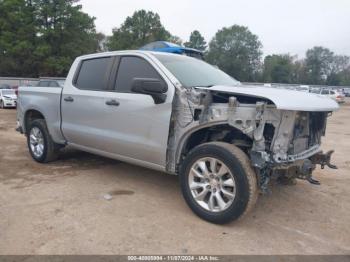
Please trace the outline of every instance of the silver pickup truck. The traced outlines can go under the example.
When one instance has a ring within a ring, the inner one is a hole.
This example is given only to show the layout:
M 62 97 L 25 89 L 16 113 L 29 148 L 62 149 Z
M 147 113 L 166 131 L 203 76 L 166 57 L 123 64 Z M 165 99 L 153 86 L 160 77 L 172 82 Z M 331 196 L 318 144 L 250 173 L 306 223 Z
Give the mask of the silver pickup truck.
M 244 86 L 217 68 L 197 59 L 179 55 L 142 51 L 122 51 L 83 56 L 75 59 L 63 88 L 28 87 L 19 89 L 18 114 L 18 130 L 26 135 L 29 151 L 34 160 L 43 163 L 56 160 L 59 149 L 68 145 L 77 149 L 172 174 L 178 174 L 184 198 L 192 210 L 200 217 L 214 223 L 225 223 L 237 219 L 248 212 L 254 205 L 260 192 L 268 192 L 270 179 L 304 179 L 314 184 L 319 182 L 311 177 L 316 165 L 336 167 L 330 164 L 331 152 L 323 153 L 320 148 L 321 139 L 325 134 L 327 117 L 339 107 L 336 102 L 316 94 L 254 86 Z

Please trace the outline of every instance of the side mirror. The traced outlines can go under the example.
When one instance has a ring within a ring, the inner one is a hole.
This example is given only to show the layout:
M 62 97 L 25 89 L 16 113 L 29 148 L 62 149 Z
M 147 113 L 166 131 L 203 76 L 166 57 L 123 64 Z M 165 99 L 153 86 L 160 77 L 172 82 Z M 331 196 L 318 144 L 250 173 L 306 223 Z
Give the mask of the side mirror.
M 165 102 L 167 95 L 165 94 L 168 90 L 168 88 L 166 84 L 158 79 L 148 78 L 134 78 L 132 84 L 132 86 L 131 91 L 135 93 L 151 95 L 154 100 L 155 104 L 160 104 Z

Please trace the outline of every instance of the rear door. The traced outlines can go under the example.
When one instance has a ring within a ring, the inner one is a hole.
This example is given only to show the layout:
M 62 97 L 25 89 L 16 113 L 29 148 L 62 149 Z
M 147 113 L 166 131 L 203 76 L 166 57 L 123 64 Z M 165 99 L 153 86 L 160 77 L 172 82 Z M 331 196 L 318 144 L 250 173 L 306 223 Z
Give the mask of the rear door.
M 110 94 L 108 83 L 111 71 L 114 61 L 114 57 L 101 57 L 81 61 L 74 79 L 71 84 L 67 82 L 63 90 L 61 106 L 62 116 L 62 131 L 67 141 L 72 144 L 93 149 L 103 149 L 103 143 L 108 135 L 104 131 L 110 120 L 108 115 L 106 102 Z

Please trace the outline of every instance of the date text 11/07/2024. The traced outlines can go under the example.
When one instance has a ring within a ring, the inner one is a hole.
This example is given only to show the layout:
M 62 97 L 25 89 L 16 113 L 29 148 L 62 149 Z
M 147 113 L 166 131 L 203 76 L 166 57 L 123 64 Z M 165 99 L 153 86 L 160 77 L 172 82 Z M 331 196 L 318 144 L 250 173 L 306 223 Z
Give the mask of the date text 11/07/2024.
M 128 256 L 128 261 L 218 261 L 221 259 L 217 256 L 202 255 L 192 256 L 191 255 L 185 256 L 171 255 L 163 256 L 153 255 L 155 256 Z

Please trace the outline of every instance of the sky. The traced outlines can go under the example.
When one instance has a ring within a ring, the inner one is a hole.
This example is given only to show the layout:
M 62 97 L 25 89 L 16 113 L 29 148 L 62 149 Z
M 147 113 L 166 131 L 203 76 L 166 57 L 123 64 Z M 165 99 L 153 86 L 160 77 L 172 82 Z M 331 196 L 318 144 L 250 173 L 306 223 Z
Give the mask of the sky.
M 187 41 L 192 30 L 199 30 L 208 43 L 218 30 L 235 24 L 247 26 L 251 32 L 258 36 L 263 45 L 264 55 L 286 53 L 304 58 L 306 50 L 315 46 L 323 46 L 329 48 L 337 54 L 350 55 L 350 0 L 175 0 L 88 0 L 81 0 L 80 2 L 83 6 L 83 11 L 96 18 L 96 24 L 97 30 L 108 35 L 112 35 L 112 29 L 121 25 L 127 16 L 131 16 L 136 10 L 144 9 L 148 11 L 158 12 L 162 23 L 171 34 L 179 36 L 182 40 Z

